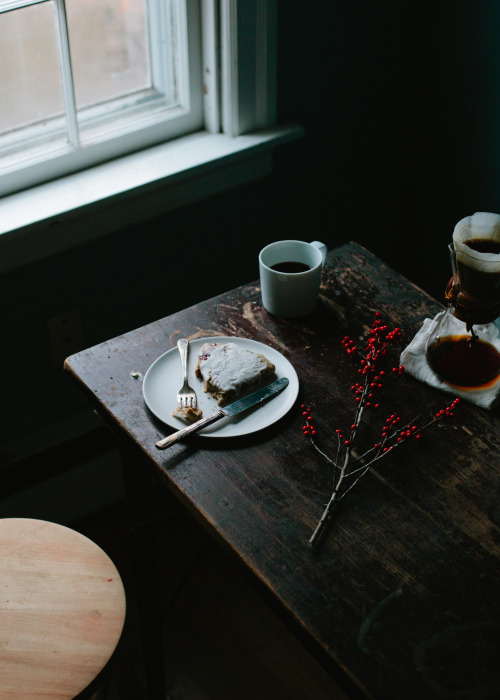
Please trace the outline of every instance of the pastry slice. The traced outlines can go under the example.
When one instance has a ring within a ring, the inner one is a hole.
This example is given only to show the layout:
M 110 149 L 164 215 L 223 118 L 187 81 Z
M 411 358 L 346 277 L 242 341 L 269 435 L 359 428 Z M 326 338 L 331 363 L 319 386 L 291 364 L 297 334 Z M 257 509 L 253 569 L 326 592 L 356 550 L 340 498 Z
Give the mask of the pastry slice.
M 189 423 L 192 423 L 202 418 L 203 414 L 202 410 L 197 407 L 177 407 L 172 413 L 173 416 L 185 421 Z
M 234 399 L 246 388 L 269 379 L 275 374 L 275 366 L 265 356 L 260 353 L 244 349 L 234 343 L 205 343 L 201 348 L 195 372 L 196 376 L 204 383 L 204 391 L 216 399 L 220 406 Z

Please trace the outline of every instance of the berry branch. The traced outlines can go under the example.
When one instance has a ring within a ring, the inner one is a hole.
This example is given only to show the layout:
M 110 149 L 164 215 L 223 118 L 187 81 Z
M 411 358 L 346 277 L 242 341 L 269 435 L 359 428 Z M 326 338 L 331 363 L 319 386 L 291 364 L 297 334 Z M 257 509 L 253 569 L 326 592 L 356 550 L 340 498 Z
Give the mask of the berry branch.
M 365 410 L 380 409 L 379 394 L 389 376 L 399 377 L 404 373 L 404 367 L 395 366 L 389 374 L 379 367 L 390 346 L 401 337 L 401 329 L 397 327 L 390 331 L 381 321 L 381 314 L 377 312 L 369 333 L 364 352 L 360 351 L 353 340 L 348 336 L 343 337 L 342 344 L 348 356 L 359 359 L 358 373 L 361 379 L 350 387 L 357 404 L 354 419 L 348 430 L 336 429 L 337 451 L 335 459 L 331 459 L 317 444 L 317 431 L 313 424 L 310 408 L 302 404 L 302 414 L 304 421 L 302 428 L 303 435 L 308 438 L 314 448 L 333 468 L 333 490 L 316 527 L 309 540 L 310 545 L 316 544 L 335 506 L 350 491 L 375 463 L 386 457 L 396 448 L 413 439 L 420 440 L 424 432 L 438 421 L 454 415 L 454 410 L 461 399 L 456 398 L 436 413 L 425 423 L 421 426 L 421 417 L 417 416 L 401 427 L 401 416 L 394 413 L 388 416 L 383 425 L 379 439 L 360 456 L 353 456 L 353 444 Z

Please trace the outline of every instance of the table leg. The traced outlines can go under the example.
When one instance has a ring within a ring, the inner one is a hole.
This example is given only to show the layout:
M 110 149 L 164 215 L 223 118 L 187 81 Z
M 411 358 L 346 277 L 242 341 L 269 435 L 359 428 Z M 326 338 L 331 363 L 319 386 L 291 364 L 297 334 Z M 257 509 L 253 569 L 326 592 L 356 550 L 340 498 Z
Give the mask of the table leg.
M 121 447 L 121 453 L 124 487 L 131 514 L 135 579 L 140 619 L 144 668 L 149 697 L 149 700 L 166 700 L 161 620 L 158 569 L 155 526 L 149 526 L 153 516 L 153 488 L 151 471 L 138 452 L 129 447 Z

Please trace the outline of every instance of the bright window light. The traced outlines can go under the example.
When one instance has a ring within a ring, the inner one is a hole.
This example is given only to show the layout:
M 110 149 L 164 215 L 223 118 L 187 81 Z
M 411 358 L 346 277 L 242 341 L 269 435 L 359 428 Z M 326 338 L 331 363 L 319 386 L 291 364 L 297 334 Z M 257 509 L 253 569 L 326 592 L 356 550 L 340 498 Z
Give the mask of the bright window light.
M 0 0 L 0 109 L 0 193 L 15 189 L 17 183 L 23 187 L 77 170 L 200 128 L 203 123 L 200 10 L 199 0 Z

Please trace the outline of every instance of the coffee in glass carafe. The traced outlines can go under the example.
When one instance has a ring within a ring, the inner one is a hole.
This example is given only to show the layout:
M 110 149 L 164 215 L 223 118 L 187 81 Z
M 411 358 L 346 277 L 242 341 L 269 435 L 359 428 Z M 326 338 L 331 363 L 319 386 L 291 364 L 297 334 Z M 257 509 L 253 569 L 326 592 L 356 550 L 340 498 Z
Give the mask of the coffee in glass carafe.
M 495 323 L 500 313 L 500 215 L 480 212 L 459 221 L 455 228 L 450 246 L 452 274 L 445 293 L 448 306 L 427 341 L 426 353 L 429 366 L 443 380 L 459 388 L 484 388 L 495 383 L 500 373 L 500 354 L 497 348 L 499 331 Z

